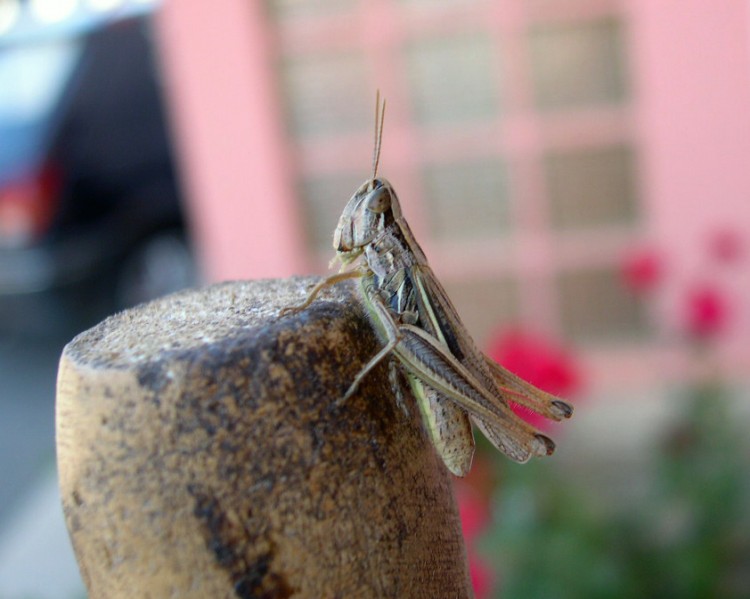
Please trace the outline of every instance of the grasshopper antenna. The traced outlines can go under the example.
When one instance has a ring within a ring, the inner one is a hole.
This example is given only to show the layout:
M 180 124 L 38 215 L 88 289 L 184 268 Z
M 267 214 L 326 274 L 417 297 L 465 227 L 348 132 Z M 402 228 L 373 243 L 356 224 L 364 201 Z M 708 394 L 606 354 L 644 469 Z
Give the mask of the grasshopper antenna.
M 380 157 L 382 141 L 383 126 L 386 103 L 385 99 L 383 99 L 382 106 L 380 102 L 380 91 L 377 90 L 376 95 L 375 118 L 375 133 L 373 157 L 373 174 L 372 178 L 376 179 Z

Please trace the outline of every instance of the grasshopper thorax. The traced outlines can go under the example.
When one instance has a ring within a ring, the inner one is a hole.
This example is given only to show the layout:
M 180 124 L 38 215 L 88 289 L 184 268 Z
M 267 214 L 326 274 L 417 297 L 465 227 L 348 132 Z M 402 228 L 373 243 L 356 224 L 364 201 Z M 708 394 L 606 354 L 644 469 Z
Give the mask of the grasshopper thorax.
M 388 226 L 400 218 L 400 209 L 396 195 L 388 181 L 382 178 L 372 178 L 364 182 L 357 190 L 347 204 L 342 213 L 334 234 L 333 246 L 339 258 L 344 265 L 351 262 L 359 256 L 367 246 L 382 234 Z

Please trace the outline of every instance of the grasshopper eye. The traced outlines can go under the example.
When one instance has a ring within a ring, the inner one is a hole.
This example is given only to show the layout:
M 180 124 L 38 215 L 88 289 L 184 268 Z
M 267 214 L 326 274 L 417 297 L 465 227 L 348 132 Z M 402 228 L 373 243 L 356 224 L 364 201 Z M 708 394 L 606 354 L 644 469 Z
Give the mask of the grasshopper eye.
M 391 205 L 391 201 L 390 192 L 384 187 L 381 186 L 376 188 L 368 197 L 366 205 L 367 210 L 376 213 L 382 213 L 389 209 Z

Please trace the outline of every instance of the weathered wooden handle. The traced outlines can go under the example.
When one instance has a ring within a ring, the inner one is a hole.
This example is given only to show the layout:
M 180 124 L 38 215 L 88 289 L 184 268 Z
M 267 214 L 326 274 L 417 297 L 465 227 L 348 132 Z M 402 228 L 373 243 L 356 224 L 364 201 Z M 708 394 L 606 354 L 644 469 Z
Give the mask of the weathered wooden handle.
M 229 283 L 173 295 L 114 316 L 75 338 L 62 352 L 57 389 L 57 448 L 64 512 L 82 574 L 91 598 L 350 597 L 471 597 L 463 543 L 449 477 L 424 434 L 416 405 L 407 397 L 408 415 L 397 405 L 389 386 L 386 364 L 367 376 L 358 392 L 342 406 L 333 405 L 379 346 L 350 285 L 339 285 L 303 313 L 278 318 L 279 308 L 299 303 L 315 279 L 298 279 Z

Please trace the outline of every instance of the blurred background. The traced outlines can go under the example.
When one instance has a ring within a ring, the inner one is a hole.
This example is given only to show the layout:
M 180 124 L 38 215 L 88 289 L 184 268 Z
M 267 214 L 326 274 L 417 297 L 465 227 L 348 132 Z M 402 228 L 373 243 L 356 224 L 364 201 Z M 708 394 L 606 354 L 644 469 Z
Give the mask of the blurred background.
M 554 458 L 516 467 L 481 443 L 471 476 L 456 485 L 477 597 L 750 597 L 750 322 L 750 7 L 742 0 L 220 0 L 210 3 L 143 0 L 0 0 L 0 597 L 84 597 L 60 513 L 54 467 L 54 382 L 58 355 L 69 338 L 114 311 L 186 286 L 222 280 L 326 272 L 337 216 L 354 190 L 371 172 L 375 90 L 388 99 L 380 171 L 394 185 L 411 226 L 477 342 L 506 367 L 576 403 L 574 420 L 548 429 L 559 445 Z

